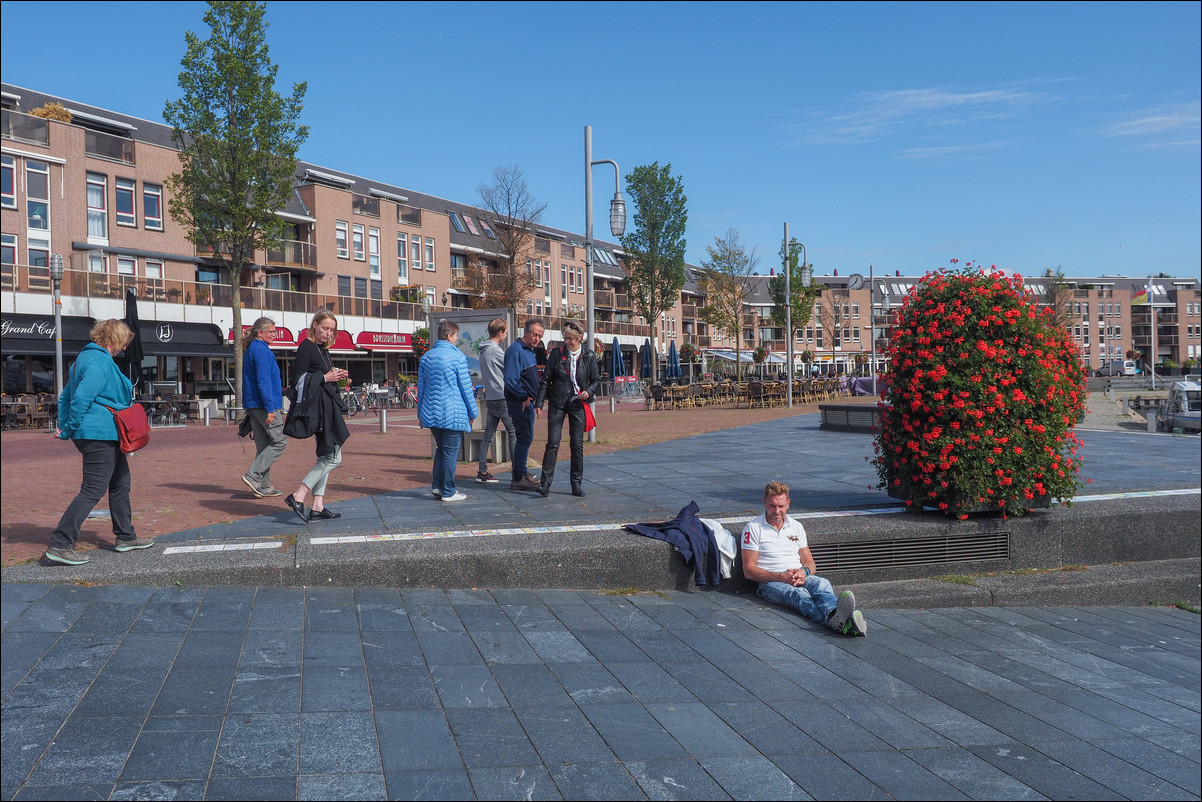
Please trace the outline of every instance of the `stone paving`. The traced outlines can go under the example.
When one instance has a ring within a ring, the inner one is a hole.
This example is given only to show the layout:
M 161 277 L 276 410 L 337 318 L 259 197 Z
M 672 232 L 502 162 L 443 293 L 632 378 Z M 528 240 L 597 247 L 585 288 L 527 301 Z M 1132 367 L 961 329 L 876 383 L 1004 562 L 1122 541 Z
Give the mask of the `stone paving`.
M 869 611 L 869 638 L 838 636 L 753 597 L 718 593 L 613 595 L 573 591 L 410 591 L 327 588 L 84 587 L 7 584 L 3 590 L 3 799 L 1199 799 L 1200 617 L 1174 608 L 994 608 Z

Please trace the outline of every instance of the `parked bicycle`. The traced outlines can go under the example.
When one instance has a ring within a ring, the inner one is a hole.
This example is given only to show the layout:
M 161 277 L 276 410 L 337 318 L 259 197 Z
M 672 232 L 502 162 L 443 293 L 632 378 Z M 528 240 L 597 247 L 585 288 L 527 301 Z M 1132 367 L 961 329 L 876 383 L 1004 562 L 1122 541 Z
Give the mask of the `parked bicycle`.
M 412 409 L 416 407 L 417 403 L 417 388 L 416 384 L 410 383 L 404 389 L 401 393 L 399 399 L 402 406 L 407 409 Z

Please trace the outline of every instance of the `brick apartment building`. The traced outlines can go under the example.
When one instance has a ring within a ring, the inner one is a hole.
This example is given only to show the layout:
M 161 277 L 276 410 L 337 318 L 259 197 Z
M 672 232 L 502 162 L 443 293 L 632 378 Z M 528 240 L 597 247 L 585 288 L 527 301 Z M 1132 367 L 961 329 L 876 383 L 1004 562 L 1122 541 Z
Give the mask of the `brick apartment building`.
M 169 215 L 165 179 L 179 168 L 168 126 L 4 83 L 3 88 L 0 298 L 5 393 L 53 390 L 54 335 L 49 266 L 51 254 L 61 254 L 67 270 L 62 285 L 64 353 L 71 357 L 85 344 L 92 320 L 125 316 L 125 289 L 136 291 L 143 332 L 145 378 L 182 392 L 220 395 L 228 391 L 232 367 L 230 294 L 211 255 L 196 248 Z M 275 345 L 284 370 L 314 311 L 325 306 L 338 314 L 341 328 L 334 356 L 356 383 L 381 382 L 416 370 L 410 335 L 426 322 L 428 311 L 471 307 L 469 264 L 501 260 L 496 237 L 479 208 L 331 168 L 299 163 L 288 205 L 277 212 L 292 228 L 278 249 L 256 254 L 254 268 L 243 271 L 243 323 L 265 314 L 275 319 L 280 334 Z M 1197 280 L 1152 279 L 1151 305 L 1131 306 L 1132 296 L 1149 282 L 1143 278 L 1074 278 L 1072 331 L 1086 361 L 1096 367 L 1135 348 L 1151 362 L 1155 311 L 1155 361 L 1197 359 L 1202 345 L 1202 301 Z M 521 312 L 549 319 L 548 342 L 556 342 L 563 319 L 583 317 L 589 290 L 594 293 L 596 336 L 609 348 L 615 338 L 636 376 L 640 349 L 652 329 L 632 308 L 619 244 L 596 242 L 592 287 L 586 287 L 584 235 L 547 226 L 537 229 L 525 264 L 536 283 Z M 879 276 L 863 285 L 835 272 L 814 278 L 825 287 L 809 324 L 796 328 L 795 353 L 812 352 L 814 367 L 825 372 L 852 372 L 887 338 L 888 315 L 918 278 Z M 729 363 L 733 341 L 707 324 L 700 313 L 705 301 L 697 280 L 701 268 L 689 266 L 679 302 L 658 321 L 656 350 L 662 357 L 670 343 L 696 345 L 707 355 L 706 370 L 721 372 Z M 776 366 L 786 349 L 785 333 L 772 323 L 766 276 L 759 276 L 745 316 L 742 347 L 769 346 Z M 59 102 L 71 112 L 70 124 L 27 114 L 48 102 Z M 1041 278 L 1027 282 L 1039 294 Z

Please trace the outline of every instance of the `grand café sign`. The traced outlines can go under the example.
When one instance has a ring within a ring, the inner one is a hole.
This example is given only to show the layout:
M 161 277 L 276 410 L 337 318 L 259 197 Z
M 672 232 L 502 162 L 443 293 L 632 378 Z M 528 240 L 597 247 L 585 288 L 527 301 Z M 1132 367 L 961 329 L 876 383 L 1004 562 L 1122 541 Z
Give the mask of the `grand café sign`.
M 52 340 L 55 336 L 55 326 L 53 320 L 40 318 L 19 322 L 5 316 L 0 322 L 0 336 L 10 337 L 14 336 L 19 337 L 33 338 L 44 337 Z

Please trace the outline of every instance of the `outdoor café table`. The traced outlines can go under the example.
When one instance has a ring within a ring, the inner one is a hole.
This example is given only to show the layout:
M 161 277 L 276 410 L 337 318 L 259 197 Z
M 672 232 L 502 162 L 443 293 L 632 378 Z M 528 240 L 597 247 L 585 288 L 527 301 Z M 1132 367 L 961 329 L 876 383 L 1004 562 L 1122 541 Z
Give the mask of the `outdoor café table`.
M 678 386 L 668 386 L 664 389 L 668 392 L 670 402 L 673 407 L 678 409 L 683 406 L 688 394 L 688 386 Z

